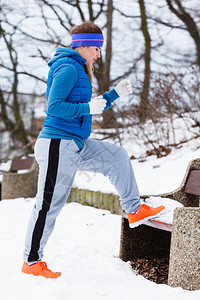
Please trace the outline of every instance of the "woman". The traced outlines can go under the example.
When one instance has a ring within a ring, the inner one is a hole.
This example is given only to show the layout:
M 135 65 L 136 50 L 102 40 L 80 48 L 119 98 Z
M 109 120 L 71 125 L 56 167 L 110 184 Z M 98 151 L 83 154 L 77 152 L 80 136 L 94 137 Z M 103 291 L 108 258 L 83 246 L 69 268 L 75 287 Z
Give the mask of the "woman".
M 49 271 L 45 262 L 42 262 L 43 250 L 54 227 L 56 218 L 67 199 L 77 170 L 83 170 L 102 173 L 109 178 L 116 188 L 119 194 L 122 208 L 127 212 L 130 227 L 135 227 L 159 213 L 165 207 L 150 208 L 145 205 L 141 205 L 137 185 L 130 160 L 125 150 L 119 146 L 89 139 L 91 128 L 92 115 L 100 113 L 104 110 L 109 108 L 118 97 L 132 93 L 132 88 L 129 80 L 122 80 L 115 88 L 101 96 L 91 99 L 92 93 L 92 65 L 100 56 L 100 51 L 103 44 L 103 37 L 101 29 L 96 25 L 90 22 L 86 22 L 72 29 L 72 49 L 58 47 L 54 57 L 48 64 L 50 68 L 47 84 L 47 116 L 44 123 L 44 127 L 40 133 L 35 146 L 35 157 L 39 165 L 38 191 L 36 197 L 36 202 L 30 218 L 26 238 L 22 272 L 48 278 L 57 278 L 62 273 Z

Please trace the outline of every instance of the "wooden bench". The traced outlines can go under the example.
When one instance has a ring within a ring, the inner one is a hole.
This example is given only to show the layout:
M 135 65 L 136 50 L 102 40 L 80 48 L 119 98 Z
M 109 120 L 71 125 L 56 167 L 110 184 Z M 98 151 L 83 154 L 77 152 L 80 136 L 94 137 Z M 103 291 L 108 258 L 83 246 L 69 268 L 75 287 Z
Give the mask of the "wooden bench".
M 120 258 L 125 261 L 130 261 L 139 258 L 149 259 L 166 257 L 170 255 L 171 233 L 173 229 L 172 224 L 167 224 L 160 222 L 154 220 L 148 221 L 144 224 L 132 229 L 129 226 L 126 214 L 124 211 L 122 214 L 121 236 L 120 243 Z M 180 187 L 176 190 L 172 192 L 159 195 L 144 195 L 140 197 L 144 200 L 151 196 L 169 198 L 177 201 L 181 203 L 186 207 L 200 207 L 200 159 L 196 159 L 191 161 L 186 171 L 184 178 Z
M 185 194 L 189 196 L 189 195 L 193 195 L 200 196 L 200 170 L 191 170 L 189 174 L 188 175 L 185 185 L 183 189 Z M 169 224 L 155 220 L 148 220 L 150 221 L 146 221 L 145 224 L 146 225 L 163 230 L 169 231 L 172 232 L 172 224 Z M 123 212 L 123 217 L 127 219 L 127 216 L 125 212 Z M 169 194 L 167 198 L 172 198 L 170 194 L 170 197 Z M 142 199 L 144 199 L 144 196 L 141 196 Z M 174 200 L 175 198 L 175 194 L 173 198 Z M 162 196 L 163 198 L 163 195 Z
M 34 161 L 34 157 L 28 157 L 23 159 L 21 158 L 14 158 L 12 161 L 10 169 L 10 172 L 16 172 L 20 170 L 29 170 L 31 167 Z

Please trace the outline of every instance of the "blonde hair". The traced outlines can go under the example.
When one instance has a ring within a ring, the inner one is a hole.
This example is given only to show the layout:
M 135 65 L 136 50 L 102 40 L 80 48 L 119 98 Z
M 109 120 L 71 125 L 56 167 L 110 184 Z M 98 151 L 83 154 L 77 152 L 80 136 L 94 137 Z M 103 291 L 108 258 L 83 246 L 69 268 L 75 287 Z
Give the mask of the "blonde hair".
M 72 28 L 71 33 L 71 34 L 86 33 L 101 33 L 102 35 L 102 31 L 99 26 L 95 24 L 90 21 L 85 21 L 87 22 L 83 22 L 81 25 L 77 25 Z M 93 65 L 86 65 L 84 66 L 87 74 L 88 75 L 91 82 L 92 85 L 93 80 L 92 76 L 93 72 Z M 77 48 L 72 48 L 75 49 Z

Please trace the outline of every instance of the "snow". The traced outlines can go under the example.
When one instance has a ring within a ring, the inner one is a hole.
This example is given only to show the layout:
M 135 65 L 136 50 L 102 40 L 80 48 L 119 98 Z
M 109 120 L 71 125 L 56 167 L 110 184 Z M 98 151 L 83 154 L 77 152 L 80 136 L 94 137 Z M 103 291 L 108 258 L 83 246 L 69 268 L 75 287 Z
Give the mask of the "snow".
M 119 300 L 130 298 L 144 300 L 154 300 L 158 299 L 167 300 L 171 299 L 182 300 L 200 300 L 200 291 L 187 291 L 180 288 L 173 288 L 163 284 L 159 285 L 149 281 L 136 273 L 131 267 L 129 262 L 124 262 L 119 259 L 121 216 L 112 214 L 107 211 L 81 205 L 77 203 L 72 203 L 65 205 L 57 219 L 55 228 L 45 249 L 44 257 L 50 269 L 62 272 L 62 276 L 54 280 L 24 274 L 20 271 L 23 263 L 23 252 L 25 235 L 28 221 L 35 199 L 0 200 L 0 248 L 1 264 L 0 281 L 1 285 L 0 292 L 0 300 L 8 299 L 23 300 L 27 299 L 32 300 L 39 298 L 45 300 L 67 299 L 71 300 L 88 299 L 97 300 L 101 299 L 108 300 L 112 299 Z M 144 163 L 137 159 L 131 160 L 141 195 L 152 195 L 146 199 L 146 203 L 152 206 L 165 205 L 165 211 L 159 216 L 158 220 L 168 223 L 172 222 L 174 208 L 182 205 L 175 201 L 158 197 L 160 193 L 170 192 L 178 188 L 182 181 L 189 163 L 192 159 L 200 158 L 200 139 L 192 139 L 191 141 L 184 143 L 177 149 L 173 149 L 169 155 L 158 159 L 154 156 L 146 157 Z M 78 172 L 73 185 L 80 188 L 116 194 L 116 191 L 107 178 L 100 174 Z M 124 142 L 124 146 L 131 157 L 137 147 L 137 142 L 129 138 L 128 143 Z M 11 161 L 0 165 L 0 170 L 9 170 Z M 179 139 L 183 133 L 178 133 Z
M 62 276 L 56 279 L 47 279 L 24 274 L 20 272 L 22 264 L 22 255 L 27 224 L 35 199 L 27 199 L 20 198 L 12 200 L 4 200 L 0 202 L 0 244 L 1 242 L 0 254 L 2 258 L 1 262 L 0 283 L 1 281 L 0 299 L 4 300 L 8 299 L 23 300 L 27 299 L 31 300 L 40 299 L 47 300 L 67 299 L 72 300 L 87 299 L 97 300 L 101 299 L 108 300 L 112 299 L 119 300 L 130 298 L 132 299 L 149 300 L 167 300 L 171 299 L 182 300 L 197 300 L 200 296 L 200 291 L 187 291 L 180 288 L 173 288 L 163 284 L 159 285 L 149 281 L 136 273 L 131 267 L 129 263 L 121 261 L 118 257 L 119 253 L 120 233 L 121 217 L 113 214 L 107 211 L 81 205 L 77 203 L 71 203 L 66 205 L 62 210 L 59 216 L 53 233 L 45 249 L 45 259 L 48 263 L 48 267 L 56 271 L 62 271 Z
M 159 285 L 149 281 L 136 273 L 131 267 L 129 262 L 124 262 L 119 259 L 120 238 L 121 216 L 112 214 L 107 211 L 81 205 L 77 203 L 72 203 L 65 205 L 57 219 L 55 228 L 45 249 L 44 257 L 50 269 L 62 272 L 62 276 L 54 280 L 23 274 L 21 270 L 23 259 L 23 252 L 26 230 L 29 218 L 35 199 L 20 199 L 0 201 L 0 248 L 1 264 L 0 281 L 1 285 L 0 292 L 0 299 L 31 300 L 40 299 L 47 300 L 80 300 L 90 299 L 95 300 L 103 299 L 108 300 L 112 299 L 119 300 L 127 298 L 145 300 L 167 300 L 171 299 L 182 300 L 200 300 L 200 291 L 187 291 L 180 288 L 173 288 L 163 284 Z M 163 204 L 166 208 L 157 220 L 168 223 L 172 223 L 174 209 L 182 204 L 170 199 L 160 198 L 159 194 L 173 191 L 180 186 L 190 161 L 196 158 L 200 158 L 200 138 L 192 139 L 198 132 L 198 127 L 194 133 L 183 126 L 183 122 L 177 119 L 176 134 L 178 141 L 191 138 L 189 142 L 181 144 L 178 149 L 173 149 L 169 155 L 158 159 L 155 155 L 146 157 L 142 163 L 139 158 L 131 161 L 141 195 L 149 195 L 145 203 L 155 207 Z M 117 194 L 109 179 L 100 174 L 79 171 L 76 175 L 73 186 L 79 188 Z M 125 133 L 123 137 L 123 146 L 130 156 L 139 156 L 143 148 L 144 140 L 137 137 L 137 135 Z M 0 164 L 0 171 L 9 171 L 11 161 Z
M 167 198 L 163 197 L 159 197 L 151 196 L 150 197 L 145 199 L 145 201 L 141 200 L 142 205 L 143 203 L 152 207 L 157 207 L 161 205 L 165 206 L 165 208 L 161 213 L 160 215 L 153 219 L 155 219 L 158 221 L 169 224 L 172 224 L 173 220 L 173 215 L 175 208 L 182 207 L 183 207 L 183 205 L 177 201 Z
M 20 198 L 0 201 L 0 246 L 1 265 L 0 280 L 1 284 L 0 295 L 0 300 L 9 299 L 21 300 L 25 299 L 34 300 L 38 298 L 45 300 L 67 299 L 71 300 L 88 299 L 96 300 L 103 299 L 108 300 L 112 299 L 119 300 L 130 298 L 144 300 L 158 299 L 167 300 L 171 299 L 182 300 L 200 300 L 200 291 L 187 291 L 180 288 L 173 288 L 163 284 L 159 285 L 149 281 L 136 273 L 131 267 L 129 262 L 124 262 L 119 259 L 121 216 L 112 214 L 108 211 L 85 206 L 75 203 L 66 204 L 57 219 L 55 228 L 45 249 L 44 257 L 50 269 L 62 272 L 62 276 L 56 279 L 47 279 L 21 273 L 21 269 L 23 261 L 23 252 L 25 235 L 30 213 L 35 202 L 34 198 Z M 199 140 L 194 140 L 173 151 L 166 157 L 158 159 L 150 156 L 143 164 L 136 160 L 132 161 L 140 190 L 144 193 L 151 194 L 157 192 L 167 192 L 179 186 L 189 161 L 200 156 Z M 81 174 L 76 175 L 76 186 L 103 191 L 113 191 L 113 187 L 109 183 L 108 179 L 98 174 Z M 166 207 L 165 213 L 159 217 L 161 221 L 168 222 L 172 216 L 174 208 L 181 205 L 175 201 L 163 198 L 152 196 L 145 201 L 154 207 L 164 203 Z M 6 169 L 5 165 L 1 167 Z

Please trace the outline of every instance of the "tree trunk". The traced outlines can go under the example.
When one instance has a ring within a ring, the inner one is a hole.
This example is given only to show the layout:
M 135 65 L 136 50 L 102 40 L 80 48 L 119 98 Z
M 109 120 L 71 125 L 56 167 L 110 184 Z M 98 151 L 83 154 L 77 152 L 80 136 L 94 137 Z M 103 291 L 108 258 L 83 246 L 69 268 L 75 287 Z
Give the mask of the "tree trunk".
M 104 66 L 103 73 L 103 79 L 99 86 L 99 90 L 101 94 L 109 90 L 110 86 L 110 71 L 112 55 L 112 28 L 113 8 L 113 0 L 108 0 L 107 13 L 107 38 L 106 53 Z M 112 128 L 116 126 L 116 119 L 115 114 L 112 108 L 112 107 L 107 110 L 103 112 L 103 119 L 102 128 Z
M 147 20 L 144 0 L 138 0 L 139 2 L 140 9 L 141 15 L 141 19 L 142 25 L 141 23 L 141 28 L 145 41 L 145 56 L 144 54 L 145 62 L 144 79 L 143 86 L 141 94 L 140 102 L 139 117 L 139 118 L 141 122 L 145 122 L 145 121 L 147 117 L 147 113 L 149 105 L 148 99 L 149 95 L 150 77 L 151 71 L 150 67 L 151 55 L 151 41 L 147 25 Z

